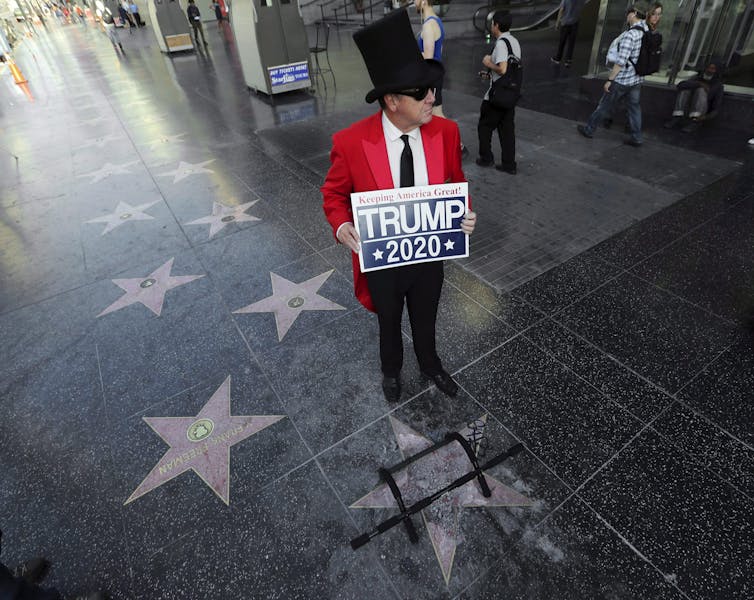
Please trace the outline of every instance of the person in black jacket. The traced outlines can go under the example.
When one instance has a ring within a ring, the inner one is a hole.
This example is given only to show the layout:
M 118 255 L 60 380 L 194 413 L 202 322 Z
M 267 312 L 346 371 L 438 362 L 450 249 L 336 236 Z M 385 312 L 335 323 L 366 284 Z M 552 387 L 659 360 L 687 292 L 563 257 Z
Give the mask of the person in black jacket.
M 202 25 L 199 8 L 195 4 L 195 0 L 188 0 L 187 15 L 189 21 L 193 28 L 195 41 L 198 47 L 199 41 L 198 36 L 201 35 L 204 46 L 208 45 L 205 38 Z
M 700 126 L 701 122 L 713 119 L 718 114 L 721 107 L 723 96 L 723 84 L 721 80 L 722 68 L 720 62 L 712 60 L 695 78 L 680 82 L 677 87 L 678 91 L 671 120 L 664 124 L 666 128 L 673 128 L 683 123 L 688 117 L 688 123 L 681 129 L 685 132 L 693 132 Z

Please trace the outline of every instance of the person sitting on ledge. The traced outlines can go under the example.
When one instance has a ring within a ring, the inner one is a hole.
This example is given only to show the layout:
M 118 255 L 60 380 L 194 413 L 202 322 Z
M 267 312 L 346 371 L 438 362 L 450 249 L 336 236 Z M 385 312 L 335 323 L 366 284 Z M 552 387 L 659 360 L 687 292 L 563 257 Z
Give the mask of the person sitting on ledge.
M 671 120 L 665 123 L 665 127 L 670 129 L 680 125 L 688 118 L 688 122 L 682 127 L 682 131 L 689 133 L 694 131 L 700 127 L 702 121 L 712 120 L 719 112 L 723 97 L 723 84 L 721 80 L 722 68 L 719 62 L 711 61 L 706 67 L 704 71 L 699 73 L 695 78 L 680 82 L 677 87 L 678 91 Z

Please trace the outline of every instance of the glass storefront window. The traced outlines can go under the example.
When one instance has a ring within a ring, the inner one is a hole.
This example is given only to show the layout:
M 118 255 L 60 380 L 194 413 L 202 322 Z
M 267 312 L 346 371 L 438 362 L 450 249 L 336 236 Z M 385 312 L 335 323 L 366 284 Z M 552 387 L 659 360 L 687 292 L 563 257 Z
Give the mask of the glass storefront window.
M 673 85 L 679 81 L 692 76 L 713 58 L 719 59 L 725 66 L 724 82 L 728 90 L 754 94 L 754 0 L 680 0 L 663 2 L 663 16 L 657 29 L 663 34 L 663 58 L 661 71 L 647 78 L 651 82 Z M 598 23 L 593 44 L 590 73 L 595 76 L 602 76 L 606 74 L 605 58 L 610 44 L 626 27 L 626 9 L 633 3 L 625 0 L 601 0 Z

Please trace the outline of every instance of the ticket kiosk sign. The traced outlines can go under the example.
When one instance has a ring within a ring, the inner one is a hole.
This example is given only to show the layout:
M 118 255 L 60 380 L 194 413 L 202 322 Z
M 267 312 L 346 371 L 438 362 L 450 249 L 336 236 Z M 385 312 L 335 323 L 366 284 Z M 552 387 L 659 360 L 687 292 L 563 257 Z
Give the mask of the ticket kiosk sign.
M 469 237 L 461 230 L 460 225 L 468 209 L 468 183 L 459 183 L 411 187 L 355 193 L 351 194 L 351 202 L 355 226 L 361 241 L 361 250 L 359 256 L 361 271 L 366 272 L 417 263 L 465 257 L 469 256 Z
M 274 93 L 282 90 L 279 88 L 292 86 L 301 87 L 301 82 L 305 82 L 309 86 L 309 79 L 308 62 L 304 61 L 285 65 L 281 65 L 268 68 L 270 83 Z

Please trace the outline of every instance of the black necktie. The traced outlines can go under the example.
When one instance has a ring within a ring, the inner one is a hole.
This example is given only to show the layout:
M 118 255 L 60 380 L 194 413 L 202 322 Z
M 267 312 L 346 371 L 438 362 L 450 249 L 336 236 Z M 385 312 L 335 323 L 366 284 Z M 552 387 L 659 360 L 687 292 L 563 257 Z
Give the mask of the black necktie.
M 404 143 L 404 148 L 401 155 L 400 166 L 400 187 L 410 187 L 414 186 L 414 179 L 413 156 L 409 143 L 409 136 L 405 134 L 400 137 Z

